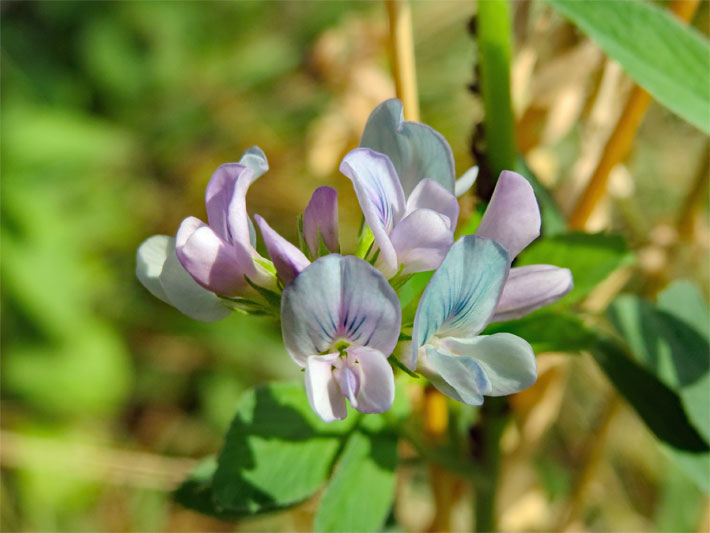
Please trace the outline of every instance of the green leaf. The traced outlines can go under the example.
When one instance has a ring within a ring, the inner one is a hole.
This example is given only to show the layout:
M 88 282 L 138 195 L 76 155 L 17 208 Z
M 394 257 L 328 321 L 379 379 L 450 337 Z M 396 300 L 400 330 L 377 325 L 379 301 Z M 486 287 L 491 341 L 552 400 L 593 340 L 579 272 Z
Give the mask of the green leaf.
M 387 432 L 378 432 L 370 433 L 359 429 L 351 435 L 346 445 L 341 458 L 325 491 L 319 508 L 315 517 L 315 532 L 355 532 L 378 531 L 382 529 L 394 499 L 397 459 L 397 439 L 394 434 Z
M 320 488 L 329 476 L 332 465 L 342 445 L 342 440 L 358 417 L 350 416 L 344 421 L 327 424 L 319 419 L 310 406 L 303 386 L 299 384 L 273 384 L 247 392 L 241 401 L 227 435 L 213 480 L 213 489 L 217 504 L 226 511 L 241 515 L 248 515 L 285 508 L 308 498 Z
M 631 295 L 620 296 L 609 308 L 609 316 L 616 329 L 624 336 L 637 360 L 653 373 L 665 384 L 679 394 L 684 407 L 691 421 L 706 440 L 710 443 L 710 361 L 708 357 L 710 350 L 707 334 L 707 321 L 703 326 L 697 321 L 707 319 L 707 310 L 698 291 L 691 286 L 672 286 L 658 297 L 666 308 L 688 315 L 682 318 Z
M 710 99 L 707 94 L 710 83 L 710 51 L 707 40 L 695 30 L 684 25 L 668 12 L 649 2 L 610 0 L 603 2 L 555 0 L 547 0 L 548 4 L 579 27 L 603 49 L 611 58 L 619 62 L 632 79 L 651 94 L 659 102 L 706 133 L 710 133 Z
M 597 362 L 618 391 L 623 395 L 655 435 L 662 441 L 670 446 L 683 452 L 691 452 L 694 457 L 699 457 L 709 449 L 708 445 L 689 421 L 677 394 L 654 375 L 632 359 L 621 344 L 608 338 L 599 336 L 591 352 Z
M 215 499 L 212 484 L 213 475 L 217 467 L 217 462 L 215 457 L 208 457 L 200 462 L 189 475 L 173 493 L 173 497 L 175 501 L 184 507 L 203 514 L 223 520 L 231 520 L 238 519 L 239 515 L 235 513 L 231 513 L 219 507 Z
M 502 332 L 512 333 L 524 339 L 530 343 L 536 353 L 553 351 L 568 352 L 577 352 L 588 349 L 594 345 L 595 338 L 592 332 L 585 326 L 581 320 L 573 315 L 546 310 L 540 310 L 517 320 L 489 325 L 483 333 L 487 335 Z
M 591 234 L 572 232 L 541 239 L 531 245 L 518 256 L 516 266 L 535 264 L 551 264 L 561 267 L 569 268 L 572 272 L 574 283 L 574 289 L 562 300 L 562 304 L 569 304 L 580 300 L 588 294 L 602 281 L 618 268 L 633 261 L 633 256 L 629 251 L 623 237 L 616 235 L 600 234 Z

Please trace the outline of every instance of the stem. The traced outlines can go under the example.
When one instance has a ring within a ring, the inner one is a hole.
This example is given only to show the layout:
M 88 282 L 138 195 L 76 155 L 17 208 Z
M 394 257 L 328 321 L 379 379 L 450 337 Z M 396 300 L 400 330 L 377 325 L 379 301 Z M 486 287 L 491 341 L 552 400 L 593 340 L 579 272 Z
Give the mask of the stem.
M 485 162 L 490 183 L 486 187 L 492 189 L 501 171 L 515 168 L 514 120 L 511 102 L 510 77 L 511 42 L 511 27 L 509 2 L 505 0 L 486 0 L 478 2 L 477 26 L 478 59 L 480 68 L 479 85 L 485 113 L 483 135 L 485 143 Z
M 508 403 L 506 398 L 487 398 L 482 408 L 480 425 L 474 428 L 474 453 L 476 457 L 478 476 L 474 480 L 475 532 L 492 532 L 497 530 L 496 501 L 501 454 L 500 445 L 500 439 L 508 419 Z
M 612 169 L 625 158 L 628 153 L 640 123 L 651 100 L 651 96 L 642 88 L 636 85 L 633 88 L 614 130 L 608 140 L 597 166 L 579 200 L 569 220 L 570 229 L 583 229 L 595 208 L 605 195 L 609 176 Z M 683 21 L 689 21 L 699 6 L 699 0 L 673 0 L 670 7 L 670 11 Z
M 416 75 L 414 45 L 410 6 L 408 0 L 386 0 L 386 4 L 389 21 L 389 30 L 393 75 L 395 83 L 397 97 L 402 101 L 404 118 L 413 121 L 419 121 L 419 107 Z

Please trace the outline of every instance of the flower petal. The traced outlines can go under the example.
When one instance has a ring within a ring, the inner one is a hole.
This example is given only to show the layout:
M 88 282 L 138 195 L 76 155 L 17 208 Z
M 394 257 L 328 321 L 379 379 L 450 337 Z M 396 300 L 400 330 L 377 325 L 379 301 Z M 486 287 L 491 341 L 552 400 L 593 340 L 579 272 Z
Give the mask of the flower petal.
M 147 239 L 139 246 L 136 256 L 136 276 L 143 285 L 152 295 L 166 303 L 170 303 L 163 289 L 159 279 L 161 273 L 168 254 L 173 252 L 174 248 L 174 239 L 166 235 L 153 235 Z
M 530 344 L 521 338 L 509 333 L 499 333 L 489 336 L 479 336 L 468 339 L 445 338 L 440 343 L 453 354 L 463 359 L 472 358 L 481 366 L 491 384 L 491 389 L 483 393 L 490 396 L 499 396 L 517 393 L 534 384 L 537 378 L 537 371 L 535 355 Z
M 254 173 L 253 180 L 256 180 L 269 170 L 269 165 L 265 154 L 262 149 L 257 146 L 253 146 L 244 151 L 239 163 L 247 167 L 252 169 Z
M 364 130 L 360 145 L 385 154 L 391 159 L 401 182 L 404 193 L 408 196 L 422 179 L 432 178 L 439 182 L 445 189 L 453 194 L 454 188 L 455 171 L 453 155 L 449 145 L 442 135 L 428 125 L 418 122 L 404 121 L 401 102 L 397 99 L 389 99 L 377 106 L 369 117 Z
M 509 252 L 511 261 L 529 244 L 539 236 L 541 221 L 539 207 L 530 183 L 522 175 L 508 171 L 503 171 L 498 180 L 493 195 L 476 232 L 476 236 L 491 238 L 503 245 Z
M 403 191 L 396 173 L 388 157 L 368 149 L 358 148 L 348 153 L 344 158 L 340 166 L 340 171 L 353 182 L 354 189 L 368 225 L 372 231 L 376 242 L 380 250 L 379 260 L 386 268 L 385 276 L 389 276 L 395 274 L 398 268 L 396 253 L 389 239 L 389 234 L 405 213 L 405 204 Z
M 284 289 L 281 305 L 282 331 L 285 346 L 292 358 L 303 367 L 308 356 L 328 351 L 336 340 L 341 339 L 358 346 L 368 346 L 389 355 L 397 343 L 401 322 L 401 309 L 395 292 L 380 273 L 368 263 L 356 257 L 333 254 L 318 259 L 305 269 Z
M 284 284 L 288 284 L 305 268 L 311 263 L 300 250 L 281 236 L 269 226 L 267 222 L 259 215 L 255 215 L 255 219 L 264 239 L 267 250 L 277 272 Z
M 205 199 L 209 225 L 225 242 L 237 241 L 245 245 L 249 243 L 248 234 L 249 223 L 244 202 L 245 195 L 249 186 L 269 169 L 268 162 L 265 155 L 261 149 L 255 146 L 246 150 L 238 163 L 227 163 L 220 166 L 214 173 L 206 188 Z
M 401 274 L 407 274 L 435 269 L 440 265 L 453 243 L 453 232 L 449 226 L 449 219 L 430 209 L 417 209 L 408 215 L 396 225 L 390 237 L 397 254 L 397 263 L 404 266 Z
M 254 171 L 247 166 L 237 163 L 225 163 L 218 167 L 207 186 L 205 194 L 205 201 L 209 225 L 221 239 L 228 243 L 235 242 L 249 243 L 248 222 L 244 200 L 249 185 L 256 179 Z
M 205 322 L 212 322 L 220 320 L 231 314 L 232 310 L 227 307 L 224 301 L 215 294 L 199 285 L 184 268 L 178 259 L 173 246 L 167 257 L 162 269 L 159 280 L 170 304 L 188 317 Z
M 520 318 L 533 311 L 557 301 L 573 289 L 572 273 L 567 269 L 549 265 L 527 265 L 527 266 L 511 268 L 509 275 L 502 292 L 501 297 L 491 322 L 512 320 Z
M 305 386 L 310 405 L 323 421 L 328 422 L 344 419 L 348 415 L 345 400 L 333 375 L 332 356 L 338 357 L 338 353 L 322 356 L 314 355 L 307 358 L 305 368 Z
M 176 253 L 185 270 L 202 286 L 218 294 L 225 296 L 236 296 L 243 292 L 248 286 L 244 276 L 255 277 L 256 273 L 251 255 L 245 248 L 238 244 L 228 245 L 208 226 L 201 226 L 191 233 L 185 242 L 176 246 Z M 187 219 L 182 223 L 190 226 L 194 224 L 193 219 Z M 187 232 L 182 230 L 182 225 L 177 234 L 180 236 Z
M 446 386 L 439 389 L 442 393 L 449 395 L 455 399 L 469 405 L 481 405 L 483 401 L 483 395 L 490 393 L 492 385 L 482 367 L 474 358 L 449 354 L 427 345 L 426 350 L 426 366 L 428 371 L 436 374 L 450 387 L 455 391 L 456 396 L 452 395 Z M 432 380 L 433 385 L 437 386 L 437 380 Z
M 404 362 L 410 369 L 414 369 L 418 355 L 418 348 L 427 343 L 434 335 L 464 337 L 474 336 L 484 329 L 497 304 L 509 270 L 509 257 L 507 251 L 495 241 L 470 235 L 461 238 L 453 245 L 426 287 L 418 306 L 412 334 L 413 342 L 409 360 Z
M 478 176 L 479 172 L 479 166 L 474 166 L 470 168 L 462 175 L 456 180 L 454 188 L 454 193 L 457 198 L 460 197 L 468 191 L 472 187 L 476 180 Z
M 317 257 L 319 249 L 319 232 L 325 245 L 331 252 L 337 253 L 339 249 L 337 191 L 330 187 L 324 186 L 316 189 L 313 194 L 303 216 L 303 235 L 312 257 Z
M 395 388 L 393 371 L 384 354 L 377 350 L 363 347 L 356 347 L 348 350 L 349 355 L 358 362 L 361 373 L 359 391 L 357 395 L 357 410 L 362 413 L 381 413 L 390 409 L 394 400 Z
M 453 231 L 456 227 L 459 214 L 459 206 L 455 196 L 448 191 L 441 185 L 437 182 L 431 179 L 425 179 L 419 182 L 407 200 L 407 212 L 410 213 L 417 209 L 425 208 L 430 209 L 445 216 L 449 221 L 449 228 Z

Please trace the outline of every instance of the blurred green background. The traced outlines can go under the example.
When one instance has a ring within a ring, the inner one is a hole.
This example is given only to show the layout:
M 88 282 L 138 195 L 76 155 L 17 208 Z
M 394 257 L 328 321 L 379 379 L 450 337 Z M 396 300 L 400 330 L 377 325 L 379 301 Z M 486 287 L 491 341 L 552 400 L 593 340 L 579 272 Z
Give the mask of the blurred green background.
M 182 218 L 193 215 L 204 218 L 203 190 L 214 169 L 256 143 L 267 153 L 272 169 L 250 189 L 249 212 L 263 214 L 282 235 L 295 239 L 297 217 L 315 187 L 326 183 L 340 190 L 341 241 L 352 249 L 360 216 L 348 181 L 336 171 L 341 156 L 357 144 L 365 119 L 375 105 L 394 94 L 388 62 L 386 13 L 380 2 L 2 2 L 1 198 L 2 242 L 2 479 L 0 509 L 4 531 L 230 531 L 237 527 L 198 516 L 171 503 L 168 492 L 198 458 L 217 451 L 241 392 L 254 384 L 300 377 L 281 344 L 278 324 L 237 314 L 215 324 L 199 324 L 150 296 L 133 276 L 136 246 L 153 233 L 173 234 Z M 590 42 L 540 3 L 519 1 L 514 8 L 516 40 L 513 79 L 519 143 L 531 167 L 569 211 L 617 116 L 631 83 Z M 621 230 L 639 256 L 633 285 L 642 289 L 679 277 L 694 279 L 708 293 L 707 198 L 703 198 L 689 240 L 678 234 L 676 222 L 707 157 L 707 138 L 655 104 L 647 114 L 628 162 L 614 170 L 610 196 L 595 217 L 596 228 Z M 664 530 L 664 523 L 692 532 L 707 523 L 706 500 L 668 461 L 635 415 L 624 410 L 599 474 L 600 483 L 613 480 L 588 503 L 583 529 Z M 467 87 L 474 79 L 475 46 L 468 29 L 474 3 L 426 1 L 413 3 L 421 116 L 452 144 L 459 174 L 473 164 L 468 147 L 482 107 Z M 582 358 L 563 364 L 550 355 L 550 368 L 564 367 L 558 404 L 548 409 L 536 452 L 516 467 L 513 486 L 530 485 L 535 491 L 510 495 L 511 509 L 501 526 L 516 530 L 543 530 L 552 523 L 551 513 L 567 498 L 576 456 L 599 409 L 594 397 L 609 386 L 594 365 Z M 431 508 L 422 471 L 411 470 L 401 500 L 414 506 L 402 526 L 417 530 Z M 244 529 L 308 530 L 309 507 L 240 526 Z M 707 34 L 708 4 L 704 4 L 694 23 Z M 471 197 L 461 201 L 470 211 Z

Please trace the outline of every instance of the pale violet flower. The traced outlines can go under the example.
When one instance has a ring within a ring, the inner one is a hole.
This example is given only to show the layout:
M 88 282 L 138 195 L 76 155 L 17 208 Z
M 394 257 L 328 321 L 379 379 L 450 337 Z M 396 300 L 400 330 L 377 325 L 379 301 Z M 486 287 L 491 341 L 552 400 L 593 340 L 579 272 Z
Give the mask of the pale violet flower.
M 240 162 L 223 164 L 216 170 L 207 186 L 205 196 L 208 224 L 194 217 L 188 217 L 181 224 L 178 230 L 175 243 L 177 256 L 184 268 L 200 285 L 221 296 L 242 296 L 251 292 L 247 277 L 254 284 L 266 287 L 274 287 L 274 276 L 263 266 L 264 260 L 255 249 L 250 232 L 250 223 L 246 208 L 246 194 L 250 185 L 269 169 L 265 155 L 259 148 L 254 147 L 246 151 Z
M 341 172 L 351 180 L 368 226 L 372 232 L 377 256 L 375 265 L 388 279 L 399 273 L 406 274 L 435 269 L 439 265 L 453 242 L 453 233 L 459 216 L 459 207 L 455 196 L 434 179 L 421 179 L 406 197 L 399 177 L 389 157 L 367 148 L 356 148 L 345 156 L 340 167 Z
M 507 250 L 511 261 L 529 244 L 539 236 L 541 223 L 540 210 L 530 183 L 522 176 L 514 172 L 504 171 L 500 175 L 490 202 L 475 235 L 495 240 Z M 574 287 L 570 270 L 550 265 L 528 265 L 511 269 L 491 322 L 510 320 L 521 317 L 537 309 L 559 300 Z
M 285 346 L 292 359 L 305 370 L 305 385 L 310 404 L 316 413 L 326 422 L 343 419 L 347 416 L 346 398 L 352 407 L 363 413 L 382 413 L 390 408 L 394 398 L 394 381 L 392 369 L 387 360 L 398 342 L 401 320 L 400 304 L 394 291 L 382 275 L 368 263 L 356 257 L 330 254 L 315 261 L 301 272 L 283 291 L 281 307 L 282 333 Z
M 405 196 L 409 196 L 422 179 L 434 179 L 448 191 L 456 196 L 461 196 L 473 185 L 478 173 L 478 167 L 473 167 L 467 171 L 456 181 L 455 167 L 452 151 L 448 143 L 440 133 L 424 123 L 404 120 L 402 102 L 397 99 L 388 99 L 376 107 L 369 116 L 361 139 L 360 146 L 386 155 L 390 158 L 401 183 Z
M 524 340 L 507 332 L 490 335 L 479 335 L 489 322 L 498 304 L 509 270 L 510 258 L 506 249 L 493 240 L 471 235 L 460 238 L 452 247 L 439 268 L 433 275 L 420 300 L 414 323 L 410 356 L 405 364 L 412 369 L 416 368 L 428 377 L 437 389 L 454 399 L 470 405 L 481 405 L 484 395 L 499 396 L 518 392 L 532 385 L 536 379 L 536 362 L 532 347 Z
M 247 149 L 239 163 L 229 163 L 219 167 L 208 184 L 206 192 L 206 205 L 209 225 L 194 217 L 189 217 L 183 221 L 175 238 L 164 235 L 154 235 L 142 243 L 137 252 L 136 263 L 136 275 L 143 285 L 155 296 L 192 318 L 203 321 L 221 320 L 232 312 L 231 306 L 221 296 L 232 296 L 250 292 L 245 276 L 249 277 L 254 283 L 269 287 L 274 285 L 275 279 L 259 262 L 264 260 L 254 250 L 254 232 L 246 212 L 245 197 L 248 187 L 269 168 L 266 157 L 258 147 Z

